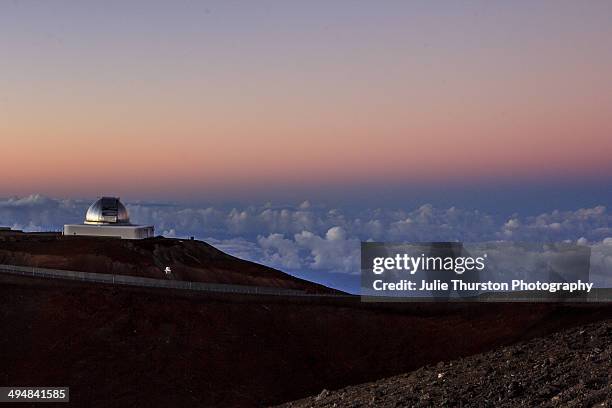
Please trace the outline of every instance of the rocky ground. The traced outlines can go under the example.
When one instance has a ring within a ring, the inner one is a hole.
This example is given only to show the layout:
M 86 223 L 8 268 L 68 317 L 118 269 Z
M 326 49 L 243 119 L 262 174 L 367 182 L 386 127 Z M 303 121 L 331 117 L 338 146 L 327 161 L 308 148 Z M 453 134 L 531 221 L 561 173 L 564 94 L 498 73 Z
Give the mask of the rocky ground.
M 317 396 L 285 404 L 285 407 L 355 407 L 367 406 L 386 407 L 419 407 L 442 406 L 459 407 L 484 406 L 507 407 L 530 406 L 561 407 L 612 407 L 612 319 L 576 328 L 474 356 L 424 367 L 410 373 L 356 386 L 352 386 L 331 392 L 324 390 Z

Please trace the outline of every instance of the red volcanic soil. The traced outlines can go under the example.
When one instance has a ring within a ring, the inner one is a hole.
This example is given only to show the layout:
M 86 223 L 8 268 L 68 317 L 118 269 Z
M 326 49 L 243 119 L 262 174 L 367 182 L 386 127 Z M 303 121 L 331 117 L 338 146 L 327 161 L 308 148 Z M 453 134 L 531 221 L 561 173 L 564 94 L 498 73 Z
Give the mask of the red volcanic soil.
M 161 237 L 139 240 L 123 240 L 115 238 L 72 236 L 51 233 L 40 234 L 28 233 L 0 234 L 0 264 L 4 264 L 101 273 L 128 275 L 162 279 L 167 279 L 163 269 L 169 266 L 172 271 L 172 278 L 176 280 L 259 286 L 303 290 L 312 293 L 339 293 L 324 286 L 291 276 L 278 270 L 231 256 L 202 241 L 192 240 L 169 239 Z
M 480 303 L 378 304 L 362 303 L 356 298 L 315 297 L 311 298 L 230 295 L 129 287 L 113 287 L 99 284 L 30 278 L 0 274 L 0 385 L 70 386 L 71 405 L 92 407 L 135 406 L 159 407 L 180 406 L 258 406 L 280 403 L 318 394 L 322 389 L 335 389 L 407 372 L 429 364 L 461 358 L 591 321 L 612 318 L 612 305 L 592 304 L 486 304 Z

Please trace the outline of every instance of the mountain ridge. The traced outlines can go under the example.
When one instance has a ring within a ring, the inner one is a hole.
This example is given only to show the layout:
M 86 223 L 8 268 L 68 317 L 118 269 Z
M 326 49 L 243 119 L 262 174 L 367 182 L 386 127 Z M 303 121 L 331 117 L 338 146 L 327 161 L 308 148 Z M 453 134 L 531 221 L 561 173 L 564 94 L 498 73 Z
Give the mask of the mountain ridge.
M 310 293 L 343 293 L 322 285 L 292 276 L 279 270 L 235 257 L 225 253 L 205 242 L 197 240 L 158 237 L 139 240 L 124 240 L 115 238 L 97 237 L 65 236 L 55 233 L 36 234 L 32 233 L 13 232 L 0 234 L 0 264 L 6 264 L 88 272 L 134 276 L 161 279 L 267 287 L 300 290 Z M 171 269 L 170 275 L 165 272 L 166 266 Z

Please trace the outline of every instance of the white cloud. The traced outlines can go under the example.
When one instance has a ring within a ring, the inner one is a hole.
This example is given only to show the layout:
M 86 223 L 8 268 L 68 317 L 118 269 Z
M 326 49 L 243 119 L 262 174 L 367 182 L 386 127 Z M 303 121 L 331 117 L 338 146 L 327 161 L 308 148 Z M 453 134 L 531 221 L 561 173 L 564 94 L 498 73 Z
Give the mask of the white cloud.
M 187 237 L 192 236 L 203 239 L 233 255 L 289 270 L 307 268 L 343 272 L 359 272 L 359 242 L 369 240 L 402 242 L 453 241 L 472 242 L 498 240 L 529 241 L 533 242 L 569 240 L 573 242 L 612 245 L 611 216 L 604 205 L 572 211 L 554 211 L 533 216 L 514 215 L 509 218 L 485 214 L 476 210 L 466 210 L 454 207 L 439 208 L 426 204 L 414 209 L 375 209 L 353 210 L 346 208 L 331 208 L 307 201 L 295 206 L 275 206 L 270 203 L 261 206 L 223 207 L 152 203 L 127 203 L 131 219 L 134 223 L 153 224 L 159 232 L 169 236 Z M 89 201 L 53 199 L 39 195 L 32 195 L 27 197 L 0 199 L 0 224 L 31 231 L 60 230 L 64 223 L 82 222 Z
M 520 223 L 518 219 L 514 218 L 513 218 L 509 220 L 504 224 L 504 228 L 509 230 L 516 229 L 520 227 Z
M 283 234 L 275 233 L 266 237 L 260 236 L 257 241 L 263 252 L 262 262 L 270 266 L 291 269 L 298 269 L 302 267 L 301 257 L 300 259 L 299 249 L 294 241 L 285 238 Z
M 338 226 L 328 229 L 324 238 L 309 231 L 303 231 L 295 236 L 295 241 L 300 248 L 308 252 L 307 258 L 307 263 L 312 269 L 323 270 L 328 270 L 336 272 L 342 272 L 357 273 L 359 270 L 359 260 L 360 240 L 356 238 L 347 239 L 345 230 Z
M 326 233 L 326 239 L 329 241 L 341 241 L 346 239 L 346 233 L 342 227 L 337 226 L 330 228 Z
M 9 226 L 15 229 L 22 229 L 26 231 L 34 231 L 59 230 L 64 223 L 75 222 L 82 222 L 87 205 L 77 200 L 61 200 L 49 198 L 38 194 L 20 198 L 14 197 L 4 199 L 0 199 L 0 226 Z

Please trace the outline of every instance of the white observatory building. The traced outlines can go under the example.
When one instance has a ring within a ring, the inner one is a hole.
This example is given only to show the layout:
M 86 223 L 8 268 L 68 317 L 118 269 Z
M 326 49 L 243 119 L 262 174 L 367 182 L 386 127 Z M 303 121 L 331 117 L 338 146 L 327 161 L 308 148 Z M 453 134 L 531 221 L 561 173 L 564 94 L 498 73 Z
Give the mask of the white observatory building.
M 141 239 L 154 237 L 154 226 L 146 226 L 134 225 L 130 223 L 128 212 L 118 197 L 102 197 L 91 205 L 87 211 L 84 224 L 70 224 L 64 225 L 64 235 L 116 237 L 124 239 Z

